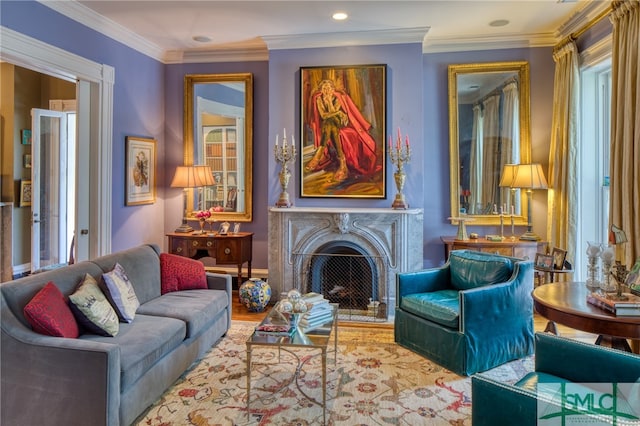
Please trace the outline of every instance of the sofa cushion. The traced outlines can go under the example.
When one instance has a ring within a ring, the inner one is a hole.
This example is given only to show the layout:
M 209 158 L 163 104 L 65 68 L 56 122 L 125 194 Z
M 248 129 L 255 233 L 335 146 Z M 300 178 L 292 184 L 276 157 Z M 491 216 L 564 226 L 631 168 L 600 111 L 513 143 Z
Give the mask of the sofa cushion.
M 79 339 L 104 342 L 118 345 L 120 349 L 121 390 L 127 389 L 139 379 L 154 365 L 183 342 L 186 334 L 186 324 L 182 321 L 173 318 L 151 317 L 138 313 L 135 320 L 131 323 L 120 323 L 120 331 L 116 337 L 110 338 L 93 335 L 82 335 Z
M 513 272 L 513 262 L 509 258 L 501 256 L 488 256 L 484 253 L 475 253 L 471 251 L 458 252 L 454 251 L 450 253 L 449 264 L 451 284 L 454 289 L 461 290 L 465 290 L 503 282 L 507 281 L 511 276 Z
M 86 274 L 84 279 L 80 284 L 74 293 L 69 296 L 70 306 L 75 316 L 82 328 L 91 333 L 103 336 L 114 336 L 118 334 L 119 328 L 118 316 L 99 287 L 95 279 L 91 275 Z
M 141 304 L 160 296 L 160 277 L 159 248 L 154 245 L 144 245 L 136 247 L 100 257 L 91 261 L 101 269 L 103 273 L 111 271 L 115 266 L 117 262 L 123 267 L 130 281 L 135 289 L 136 296 Z
M 459 304 L 459 295 L 457 290 L 440 290 L 440 291 L 412 294 L 401 298 L 401 308 L 408 312 L 450 328 L 458 328 L 460 307 Z
M 139 314 L 150 315 L 175 318 L 184 321 L 187 325 L 187 339 L 196 336 L 205 329 L 216 319 L 218 315 L 222 314 L 228 306 L 228 296 L 226 292 L 219 290 L 208 290 L 189 290 L 173 292 L 169 293 L 143 304 L 138 311 Z
M 24 314 L 34 331 L 41 334 L 57 337 L 77 338 L 79 335 L 79 330 L 78 325 L 63 295 L 53 282 L 48 282 L 27 304 L 24 308 Z
M 207 289 L 207 284 L 206 275 L 203 263 L 199 261 L 185 257 L 166 253 L 160 253 L 161 284 L 161 293 L 164 294 L 171 292 L 182 290 L 201 289 Z
M 104 293 L 113 305 L 116 312 L 121 320 L 125 322 L 129 322 L 133 321 L 137 309 L 140 305 L 131 282 L 124 269 L 118 262 L 110 272 L 103 273 L 104 289 Z

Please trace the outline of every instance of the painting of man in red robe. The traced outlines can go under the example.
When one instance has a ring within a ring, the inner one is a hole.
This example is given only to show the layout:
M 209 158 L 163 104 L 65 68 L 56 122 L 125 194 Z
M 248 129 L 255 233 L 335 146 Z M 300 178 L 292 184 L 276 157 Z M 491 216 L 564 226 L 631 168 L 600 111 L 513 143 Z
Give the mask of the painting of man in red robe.
M 307 68 L 302 70 L 303 118 L 302 157 L 302 196 L 312 196 L 384 198 L 384 66 L 367 67 Z

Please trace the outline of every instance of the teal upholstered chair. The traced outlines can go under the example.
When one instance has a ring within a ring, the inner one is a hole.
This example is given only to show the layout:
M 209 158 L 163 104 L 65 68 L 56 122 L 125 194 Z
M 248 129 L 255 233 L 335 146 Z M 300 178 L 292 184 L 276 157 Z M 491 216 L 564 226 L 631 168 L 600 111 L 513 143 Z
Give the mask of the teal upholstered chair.
M 398 274 L 396 284 L 395 342 L 460 375 L 468 375 L 493 368 L 506 362 L 526 356 L 533 352 L 533 305 L 530 293 L 533 288 L 533 266 L 531 261 L 467 250 L 451 251 L 448 262 L 443 267 Z
M 555 416 L 561 413 L 585 424 L 596 423 L 585 419 L 590 408 L 599 409 L 601 404 L 606 409 L 616 407 L 618 424 L 634 425 L 640 424 L 640 356 L 631 353 L 560 337 L 546 333 L 535 333 L 535 371 L 529 373 L 516 383 L 511 385 L 487 377 L 481 373 L 472 376 L 472 426 L 509 426 L 515 424 L 526 426 L 539 425 L 538 418 L 544 416 Z M 606 394 L 613 390 L 613 382 L 617 387 L 617 401 L 607 395 L 603 400 L 596 396 L 591 407 L 588 395 Z M 567 397 L 564 410 L 561 402 L 563 384 Z M 569 408 L 579 407 L 581 413 L 570 413 Z M 562 419 L 556 417 L 557 425 Z M 612 412 L 602 412 L 606 415 Z

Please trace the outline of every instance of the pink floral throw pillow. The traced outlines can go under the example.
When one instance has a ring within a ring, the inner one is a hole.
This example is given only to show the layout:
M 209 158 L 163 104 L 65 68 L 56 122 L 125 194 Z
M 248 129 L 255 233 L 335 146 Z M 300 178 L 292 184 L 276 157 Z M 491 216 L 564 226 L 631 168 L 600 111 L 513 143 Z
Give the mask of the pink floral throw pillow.
M 79 335 L 79 328 L 74 316 L 63 295 L 53 282 L 48 282 L 30 301 L 24 308 L 24 315 L 34 331 L 40 334 L 58 337 L 77 338 Z
M 196 260 L 176 255 L 165 253 L 160 253 L 161 280 L 161 293 L 163 294 L 176 291 L 196 289 L 208 289 L 204 265 Z

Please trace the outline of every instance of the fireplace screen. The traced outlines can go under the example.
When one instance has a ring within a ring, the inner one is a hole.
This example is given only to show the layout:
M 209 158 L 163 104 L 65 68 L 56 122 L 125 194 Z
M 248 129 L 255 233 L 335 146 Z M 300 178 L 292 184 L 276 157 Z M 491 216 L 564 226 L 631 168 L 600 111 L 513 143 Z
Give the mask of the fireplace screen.
M 387 321 L 388 294 L 385 282 L 380 275 L 382 271 L 386 271 L 386 262 L 384 258 L 364 254 L 358 246 L 348 242 L 332 242 L 312 254 L 294 254 L 294 276 L 296 280 L 295 287 L 304 293 L 309 292 L 320 293 L 331 302 L 339 304 L 338 318 L 342 320 L 359 321 Z

